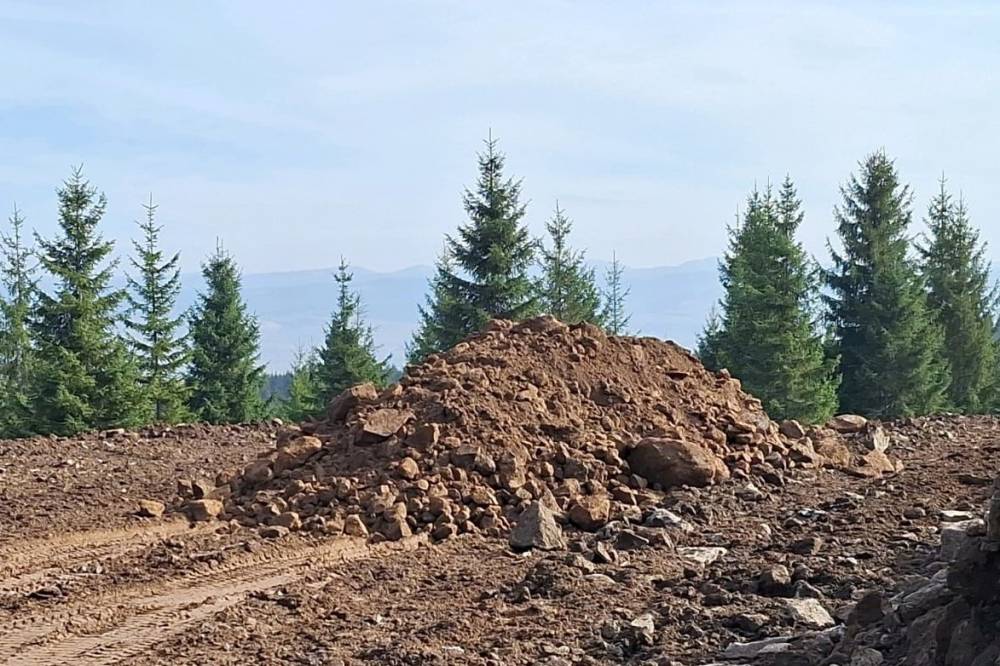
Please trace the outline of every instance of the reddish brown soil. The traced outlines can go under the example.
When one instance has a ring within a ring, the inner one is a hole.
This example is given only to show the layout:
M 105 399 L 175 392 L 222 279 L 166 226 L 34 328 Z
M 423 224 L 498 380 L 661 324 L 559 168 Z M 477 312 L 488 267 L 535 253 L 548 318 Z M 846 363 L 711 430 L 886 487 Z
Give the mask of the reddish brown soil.
M 679 546 L 721 546 L 729 550 L 704 570 L 664 545 L 621 553 L 618 564 L 594 564 L 593 576 L 571 549 L 594 538 L 573 532 L 569 551 L 514 555 L 503 541 L 469 533 L 433 546 L 417 538 L 371 547 L 347 538 L 291 536 L 276 542 L 261 541 L 254 533 L 214 523 L 192 529 L 167 519 L 133 524 L 128 531 L 78 532 L 108 522 L 129 525 L 125 503 L 161 489 L 170 497 L 178 474 L 189 475 L 223 457 L 222 467 L 240 461 L 235 444 L 255 438 L 243 430 L 229 448 L 197 438 L 207 450 L 161 458 L 141 476 L 116 472 L 116 494 L 95 490 L 105 454 L 95 447 L 53 456 L 50 442 L 5 443 L 7 474 L 30 483 L 4 487 L 8 499 L 0 505 L 8 534 L 0 549 L 0 663 L 150 664 L 179 663 L 423 664 L 710 663 L 729 642 L 800 630 L 785 617 L 782 599 L 755 594 L 754 581 L 763 567 L 785 562 L 822 595 L 822 603 L 834 614 L 871 587 L 890 587 L 904 579 L 936 548 L 940 509 L 979 509 L 990 488 L 975 483 L 995 475 L 1000 447 L 1000 421 L 988 418 L 945 418 L 892 426 L 893 449 L 906 468 L 882 479 L 863 479 L 827 469 L 797 469 L 786 472 L 786 486 L 762 486 L 766 496 L 756 502 L 739 498 L 743 483 L 735 480 L 710 489 L 670 491 L 662 501 L 695 526 L 691 533 L 669 532 Z M 76 456 L 80 459 L 81 483 L 41 483 L 8 461 L 31 460 L 23 469 Z M 627 623 L 649 612 L 655 628 L 650 644 L 634 640 Z M 803 537 L 821 537 L 813 553 L 802 550 Z M 926 517 L 905 519 L 902 512 L 922 507 Z M 40 533 L 59 533 L 46 541 L 28 538 Z M 107 521 L 89 503 L 97 500 Z M 124 456 L 116 467 L 130 469 Z
M 108 433 L 69 438 L 38 438 L 0 442 L 0 545 L 48 535 L 57 535 L 90 529 L 123 527 L 139 522 L 134 515 L 137 500 L 153 498 L 168 502 L 174 497 L 178 479 L 206 478 L 212 481 L 220 470 L 240 468 L 263 450 L 273 447 L 273 428 L 254 426 L 209 426 L 194 425 L 133 433 Z

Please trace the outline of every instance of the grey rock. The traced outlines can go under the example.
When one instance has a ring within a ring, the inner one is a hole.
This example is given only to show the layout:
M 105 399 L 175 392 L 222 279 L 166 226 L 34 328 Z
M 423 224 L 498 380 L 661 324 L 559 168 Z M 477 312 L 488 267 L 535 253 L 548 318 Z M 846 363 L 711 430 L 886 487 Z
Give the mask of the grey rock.
M 566 547 L 566 542 L 561 528 L 556 521 L 554 513 L 541 502 L 535 501 L 520 515 L 510 532 L 509 541 L 511 547 L 515 550 L 525 550 L 535 548 L 542 550 L 559 550 Z
M 813 628 L 821 629 L 832 627 L 836 622 L 819 600 L 811 598 L 803 599 L 789 599 L 785 600 L 786 609 L 793 622 Z

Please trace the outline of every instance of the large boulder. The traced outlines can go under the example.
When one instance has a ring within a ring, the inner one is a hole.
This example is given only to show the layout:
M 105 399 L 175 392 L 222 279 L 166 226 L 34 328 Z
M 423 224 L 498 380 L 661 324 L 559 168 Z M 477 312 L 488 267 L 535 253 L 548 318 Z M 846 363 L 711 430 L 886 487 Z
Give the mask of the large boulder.
M 729 471 L 721 459 L 708 450 L 694 443 L 676 439 L 656 438 L 646 438 L 627 454 L 627 461 L 632 471 L 648 480 L 652 484 L 657 484 L 664 488 L 683 485 L 694 486 L 707 486 L 729 478 Z
M 392 436 L 402 429 L 404 425 L 413 418 L 413 413 L 405 410 L 381 408 L 363 418 L 360 441 L 364 443 L 380 442 Z
M 861 431 L 868 425 L 868 420 L 863 416 L 851 414 L 843 414 L 834 417 L 827 423 L 827 427 L 839 433 L 844 434 L 856 433 Z

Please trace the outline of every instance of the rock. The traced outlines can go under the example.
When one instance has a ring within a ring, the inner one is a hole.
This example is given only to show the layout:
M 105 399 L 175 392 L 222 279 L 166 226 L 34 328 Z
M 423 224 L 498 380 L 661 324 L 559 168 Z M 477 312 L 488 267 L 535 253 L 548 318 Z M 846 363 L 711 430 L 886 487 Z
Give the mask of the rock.
M 801 555 L 815 555 L 819 553 L 823 546 L 823 538 L 816 536 L 811 536 L 797 540 L 791 544 L 790 548 L 791 552 Z
M 889 436 L 885 429 L 879 425 L 869 425 L 864 431 L 862 439 L 864 446 L 870 450 L 885 453 L 891 445 Z
M 302 525 L 301 520 L 298 513 L 293 511 L 286 511 L 275 517 L 271 522 L 272 525 L 283 527 L 292 531 L 296 531 L 300 529 Z
M 944 510 L 940 512 L 940 518 L 943 522 L 952 523 L 967 521 L 974 519 L 975 517 L 972 512 L 967 511 L 949 510 Z
M 509 534 L 509 544 L 513 550 L 525 550 L 535 548 L 542 550 L 559 550 L 565 548 L 566 544 L 562 530 L 556 521 L 554 513 L 539 501 L 534 501 L 519 516 Z
M 641 441 L 627 456 L 627 461 L 632 471 L 647 479 L 652 484 L 659 484 L 663 489 L 682 485 L 695 486 L 706 486 L 729 478 L 729 471 L 725 464 L 712 452 L 696 444 L 680 440 L 659 438 L 648 438 Z
M 972 519 L 958 522 L 944 523 L 941 528 L 940 537 L 941 541 L 940 552 L 940 559 L 949 562 L 954 561 L 964 546 L 971 538 L 968 533 L 970 529 L 984 528 L 985 522 L 981 519 Z
M 185 506 L 185 510 L 191 520 L 198 522 L 206 522 L 215 518 L 221 514 L 224 507 L 221 501 L 213 499 L 200 499 L 189 501 Z
M 245 481 L 253 485 L 261 485 L 273 478 L 272 461 L 266 458 L 261 458 L 248 465 L 243 471 L 242 476 Z
M 864 417 L 857 415 L 849 414 L 837 415 L 827 423 L 827 427 L 842 434 L 847 434 L 860 432 L 868 424 L 868 420 Z
M 623 530 L 616 535 L 615 542 L 615 546 L 618 550 L 627 551 L 639 550 L 650 545 L 650 540 L 630 530 Z
M 872 648 L 864 647 L 860 647 L 853 651 L 850 658 L 850 666 L 880 666 L 884 661 L 884 655 L 880 652 Z
M 384 527 L 379 531 L 390 541 L 397 541 L 412 536 L 412 531 L 405 519 L 398 516 L 390 520 L 386 521 Z
M 357 537 L 368 537 L 369 533 L 368 529 L 364 523 L 358 515 L 354 514 L 347 516 L 344 522 L 344 534 Z
M 362 402 L 376 400 L 378 396 L 378 391 L 373 383 L 364 383 L 349 388 L 336 397 L 332 399 L 328 407 L 327 413 L 327 417 L 331 423 L 342 422 L 349 412 Z
M 437 444 L 440 437 L 440 426 L 436 423 L 424 423 L 416 425 L 412 434 L 405 440 L 408 446 L 421 450 L 425 450 Z
M 287 536 L 290 532 L 289 528 L 281 525 L 271 525 L 260 528 L 259 532 L 260 536 L 267 539 L 278 539 Z
M 861 598 L 848 615 L 847 622 L 848 626 L 865 627 L 878 623 L 891 612 L 891 606 L 882 591 L 869 591 Z
M 312 436 L 302 436 L 288 442 L 284 447 L 279 449 L 273 464 L 273 474 L 277 475 L 286 470 L 301 467 L 313 455 L 322 449 L 322 441 Z
M 899 605 L 897 612 L 904 622 L 910 622 L 923 615 L 933 609 L 944 605 L 952 600 L 954 595 L 948 587 L 947 582 L 942 580 L 933 580 L 928 584 L 905 596 Z
M 783 565 L 775 564 L 767 567 L 758 574 L 755 586 L 758 593 L 764 596 L 789 596 L 791 592 L 792 579 L 788 568 Z
M 792 420 L 786 420 L 780 424 L 779 432 L 786 437 L 793 439 L 801 439 L 806 436 L 806 432 L 802 425 L 798 421 Z
M 361 443 L 369 443 L 383 441 L 400 431 L 407 422 L 413 418 L 413 413 L 409 411 L 389 408 L 382 408 L 366 416 L 362 422 Z
M 670 528 L 679 529 L 686 532 L 694 531 L 694 527 L 678 515 L 666 509 L 660 508 L 653 508 L 645 519 L 643 524 L 649 527 L 660 528 Z
M 815 449 L 818 454 L 823 457 L 828 464 L 838 468 L 847 468 L 851 466 L 852 458 L 851 452 L 844 442 L 831 437 L 827 437 L 819 440 L 815 445 Z
M 748 482 L 745 486 L 736 490 L 735 494 L 741 499 L 745 501 L 754 502 L 761 501 L 767 497 L 767 495 L 753 484 Z
M 788 614 L 795 623 L 802 624 L 815 629 L 823 629 L 834 625 L 835 621 L 819 600 L 811 598 L 803 599 L 788 599 L 784 600 Z
M 655 636 L 655 624 L 652 614 L 647 613 L 637 617 L 630 622 L 628 626 L 629 631 L 628 640 L 630 645 L 634 647 L 643 646 L 649 646 L 654 644 Z
M 594 496 L 586 496 L 578 498 L 569 509 L 568 517 L 574 526 L 586 531 L 594 531 L 602 527 L 608 522 L 610 515 L 610 500 L 605 495 L 596 495 Z
M 209 498 L 215 489 L 215 485 L 211 482 L 205 479 L 196 479 L 191 482 L 192 495 L 195 500 Z
M 416 461 L 411 457 L 404 457 L 400 462 L 397 469 L 397 472 L 400 477 L 406 480 L 415 480 L 420 474 L 420 468 Z
M 873 450 L 861 455 L 855 457 L 852 466 L 846 470 L 856 476 L 868 478 L 875 478 L 880 477 L 885 474 L 891 474 L 897 471 L 896 465 L 889 458 L 884 452 Z
M 926 517 L 927 512 L 924 508 L 920 507 L 909 507 L 903 510 L 903 517 L 910 520 L 914 520 Z
M 731 643 L 720 656 L 727 660 L 754 660 L 765 649 L 782 645 L 789 646 L 793 636 L 776 636 L 748 643 Z
M 139 500 L 136 513 L 140 516 L 155 518 L 161 517 L 165 511 L 166 507 L 164 503 L 159 501 L 146 499 L 142 500 Z
M 677 550 L 678 555 L 685 559 L 704 566 L 708 566 L 715 562 L 728 553 L 728 549 L 721 547 L 679 547 Z
M 193 491 L 192 484 L 190 479 L 178 479 L 177 484 L 177 495 L 182 498 L 186 499 L 193 496 Z
M 453 464 L 463 469 L 471 471 L 477 471 L 482 474 L 493 474 L 496 470 L 496 465 L 494 460 L 489 456 L 483 452 L 481 448 L 477 446 L 466 445 L 456 448 L 450 452 L 450 459 Z

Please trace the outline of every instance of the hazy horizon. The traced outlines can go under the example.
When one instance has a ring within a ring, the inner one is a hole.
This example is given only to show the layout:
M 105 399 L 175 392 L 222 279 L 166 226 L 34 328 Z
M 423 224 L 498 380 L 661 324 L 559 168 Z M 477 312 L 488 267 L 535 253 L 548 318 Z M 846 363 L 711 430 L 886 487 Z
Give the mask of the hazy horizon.
M 327 268 L 343 254 L 355 265 L 383 271 L 433 263 L 443 236 L 464 221 L 460 192 L 476 182 L 475 155 L 491 128 L 508 157 L 508 174 L 523 179 L 528 225 L 539 235 L 557 199 L 575 223 L 574 242 L 596 260 L 609 260 L 613 250 L 630 267 L 671 265 L 724 252 L 727 226 L 753 186 L 794 176 L 807 211 L 801 236 L 809 252 L 823 256 L 839 187 L 867 153 L 884 146 L 915 191 L 914 218 L 920 220 L 943 170 L 955 192 L 962 191 L 985 240 L 1000 245 L 1000 204 L 989 195 L 998 178 L 1000 138 L 988 130 L 994 105 L 1000 7 L 982 3 L 872 5 L 868 3 L 780 2 L 633 4 L 582 2 L 510 3 L 501 8 L 451 1 L 343 5 L 303 2 L 277 12 L 263 2 L 172 3 L 168 5 L 0 3 L 0 52 L 7 64 L 1 98 L 0 211 L 17 202 L 32 227 L 47 235 L 56 227 L 55 189 L 77 163 L 110 200 L 103 231 L 126 254 L 142 204 L 152 192 L 160 207 L 164 246 L 182 251 L 184 271 L 195 271 L 220 237 L 247 273 Z

